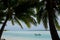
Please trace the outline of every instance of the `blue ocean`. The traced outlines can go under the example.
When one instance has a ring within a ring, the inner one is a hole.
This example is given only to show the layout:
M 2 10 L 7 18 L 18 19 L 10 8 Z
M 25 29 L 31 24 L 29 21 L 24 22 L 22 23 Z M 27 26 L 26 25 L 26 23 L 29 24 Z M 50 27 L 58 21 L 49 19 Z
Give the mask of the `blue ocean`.
M 5 37 L 3 38 L 8 37 L 15 37 L 15 38 L 17 37 L 22 38 L 20 37 L 24 38 L 28 38 L 34 40 L 32 39 L 39 40 L 52 40 L 51 37 L 50 32 L 48 31 L 4 31 L 2 37 Z M 60 31 L 58 31 L 59 37 L 60 35 Z

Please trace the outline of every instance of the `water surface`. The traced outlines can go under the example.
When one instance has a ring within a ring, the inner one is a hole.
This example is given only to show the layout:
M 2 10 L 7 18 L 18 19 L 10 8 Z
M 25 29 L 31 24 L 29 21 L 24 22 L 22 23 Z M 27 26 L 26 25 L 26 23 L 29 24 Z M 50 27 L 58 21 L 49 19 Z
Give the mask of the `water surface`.
M 5 37 L 23 37 L 23 38 L 30 38 L 30 39 L 32 38 L 32 39 L 36 39 L 36 40 L 51 40 L 50 32 L 49 31 L 4 31 L 3 36 L 1 36 L 5 38 Z M 58 34 L 60 34 L 60 31 L 58 31 Z M 60 35 L 59 36 L 60 36 Z

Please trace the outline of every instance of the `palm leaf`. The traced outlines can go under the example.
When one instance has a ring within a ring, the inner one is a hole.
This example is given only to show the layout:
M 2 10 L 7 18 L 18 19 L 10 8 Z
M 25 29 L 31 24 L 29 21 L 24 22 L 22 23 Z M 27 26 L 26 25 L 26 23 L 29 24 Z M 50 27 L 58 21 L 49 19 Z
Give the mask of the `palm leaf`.
M 34 24 L 35 26 L 36 24 L 36 23 L 35 19 L 34 19 L 28 15 L 24 16 L 22 16 L 21 20 L 24 21 L 28 28 L 30 28 L 30 23 Z
M 48 28 L 47 23 L 47 18 L 46 18 L 42 20 L 43 22 L 43 24 L 46 30 Z
M 43 24 L 46 30 L 48 28 L 47 23 L 47 12 L 46 10 L 43 14 L 42 18 Z
M 14 20 L 12 18 L 11 21 L 12 25 L 14 25 Z
M 14 17 L 14 18 L 16 22 L 17 23 L 21 26 L 22 30 L 23 28 L 17 17 Z
M 28 19 L 23 19 L 24 23 L 26 24 L 29 29 L 30 27 L 30 23 Z
M 44 11 L 42 7 L 41 8 L 38 12 L 37 10 L 37 22 L 40 24 L 43 12 L 44 12 Z
M 41 18 L 38 14 L 37 16 L 37 21 L 40 25 L 41 19 Z
M 35 19 L 33 17 L 27 16 L 28 18 L 27 17 L 28 21 L 31 21 L 29 22 L 35 25 L 37 25 L 37 23 Z
M 25 23 L 26 24 L 29 29 L 31 25 L 30 24 L 28 20 L 26 20 Z
M 33 8 L 31 8 L 26 11 L 26 15 L 30 15 L 35 17 L 35 15 L 36 17 L 35 12 Z
M 60 30 L 60 26 L 57 20 L 55 20 L 55 25 L 58 30 Z

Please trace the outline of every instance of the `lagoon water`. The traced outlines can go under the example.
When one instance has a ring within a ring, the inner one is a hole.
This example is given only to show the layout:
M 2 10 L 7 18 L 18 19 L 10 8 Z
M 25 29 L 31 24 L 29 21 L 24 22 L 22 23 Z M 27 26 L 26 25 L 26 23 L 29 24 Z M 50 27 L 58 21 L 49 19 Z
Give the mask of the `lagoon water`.
M 15 37 L 16 38 L 16 37 L 20 37 L 21 38 L 22 37 L 22 38 L 32 39 L 32 40 L 35 39 L 35 40 L 53 40 L 51 39 L 50 32 L 49 31 L 4 31 L 2 37 L 6 38 L 5 37 Z M 60 31 L 58 31 L 58 34 L 60 34 Z M 60 35 L 59 36 L 60 36 Z

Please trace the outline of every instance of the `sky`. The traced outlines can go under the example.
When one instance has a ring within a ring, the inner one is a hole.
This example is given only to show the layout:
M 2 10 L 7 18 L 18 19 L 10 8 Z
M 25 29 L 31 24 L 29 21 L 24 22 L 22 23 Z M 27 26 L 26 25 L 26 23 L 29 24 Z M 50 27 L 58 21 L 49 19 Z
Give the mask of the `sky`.
M 23 31 L 28 30 L 45 30 L 44 26 L 43 26 L 42 21 L 40 25 L 39 23 L 37 26 L 31 24 L 31 27 L 29 29 L 24 22 L 21 22 L 21 23 L 23 27 L 23 30 L 16 22 L 14 26 L 13 24 L 12 26 L 11 21 L 8 21 L 5 27 L 5 30 L 14 31 L 16 31 L 25 30 Z M 0 25 L 0 29 L 1 27 L 3 25 Z
M 31 28 L 28 28 L 24 22 L 21 22 L 21 23 L 23 27 L 23 30 L 16 22 L 14 26 L 13 24 L 12 26 L 11 21 L 8 21 L 5 27 L 5 30 L 14 31 L 21 31 L 25 30 L 23 31 L 30 30 L 46 30 L 43 25 L 43 23 L 42 22 L 36 26 L 35 26 L 31 24 Z M 60 17 L 58 15 L 58 21 L 60 25 Z M 0 25 L 0 29 L 1 27 L 3 25 Z M 47 30 L 49 30 L 49 26 L 48 29 Z
M 15 31 L 26 30 L 45 30 L 45 28 L 44 28 L 42 23 L 37 25 L 38 26 L 35 26 L 31 24 L 31 28 L 28 28 L 25 23 L 22 22 L 23 30 L 16 22 L 15 25 L 12 25 L 11 22 L 8 21 L 5 28 L 7 30 Z

